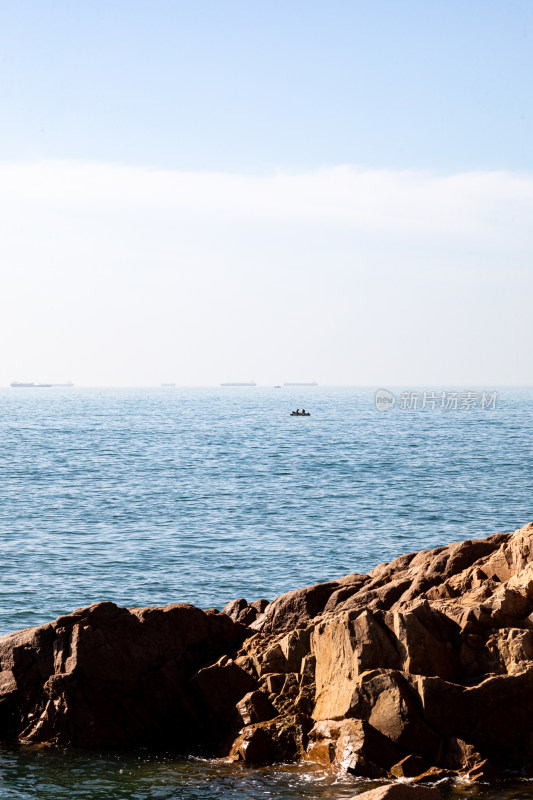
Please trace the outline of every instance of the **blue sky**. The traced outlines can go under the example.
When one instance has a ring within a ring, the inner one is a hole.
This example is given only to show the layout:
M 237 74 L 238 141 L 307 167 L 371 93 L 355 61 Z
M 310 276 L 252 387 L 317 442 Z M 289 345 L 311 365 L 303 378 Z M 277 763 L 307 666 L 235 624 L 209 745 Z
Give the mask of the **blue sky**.
M 530 169 L 532 156 L 533 8 L 530 0 L 349 0 L 268 0 L 186 0 L 59 2 L 52 0 L 4 0 L 0 5 L 0 33 L 2 118 L 0 149 L 3 160 L 45 157 L 98 160 L 176 169 L 250 171 L 280 167 L 301 169 L 348 163 L 377 168 L 458 170 L 467 169 Z
M 0 0 L 0 339 L 9 343 L 0 362 L 0 386 L 16 379 L 98 385 L 216 384 L 220 381 L 250 379 L 266 384 L 303 380 L 355 385 L 533 385 L 529 323 L 533 293 L 532 44 L 533 3 L 529 0 L 415 0 L 363 2 L 276 0 L 72 1 Z

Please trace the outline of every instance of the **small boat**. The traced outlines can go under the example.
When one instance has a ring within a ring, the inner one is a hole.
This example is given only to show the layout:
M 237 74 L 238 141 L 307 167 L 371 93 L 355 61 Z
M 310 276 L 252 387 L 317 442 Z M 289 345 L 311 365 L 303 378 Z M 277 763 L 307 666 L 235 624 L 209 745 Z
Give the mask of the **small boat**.
M 310 412 L 301 411 L 297 410 L 298 411 L 292 411 L 290 414 L 290 416 L 303 416 L 307 417 L 311 415 Z

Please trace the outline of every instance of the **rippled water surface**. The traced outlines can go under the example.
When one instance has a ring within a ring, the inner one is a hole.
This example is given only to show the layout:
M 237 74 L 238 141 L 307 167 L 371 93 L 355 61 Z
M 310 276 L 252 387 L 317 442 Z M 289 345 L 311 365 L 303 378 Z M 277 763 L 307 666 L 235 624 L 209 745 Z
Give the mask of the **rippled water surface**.
M 401 553 L 518 527 L 533 519 L 533 390 L 501 390 L 495 410 L 451 411 L 375 411 L 372 391 L 348 389 L 197 389 L 87 390 L 75 389 L 0 390 L 0 449 L 0 633 L 40 623 L 97 600 L 109 599 L 126 606 L 188 601 L 203 607 L 220 607 L 235 597 L 271 599 L 281 592 L 356 571 L 364 571 Z M 0 749 L 1 798 L 181 798 L 350 797 L 359 787 L 350 781 L 337 782 L 307 768 L 245 771 L 217 764 L 135 754 L 125 756 Z M 311 418 L 290 418 L 291 407 L 309 407 Z M 512 790 L 490 790 L 488 797 L 497 798 Z M 511 796 L 531 796 L 527 784 Z
M 312 765 L 287 765 L 259 768 L 231 766 L 218 761 L 180 760 L 168 755 L 149 755 L 145 753 L 90 753 L 68 750 L 27 749 L 23 752 L 4 747 L 0 749 L 0 796 L 8 800 L 27 800 L 32 797 L 41 800 L 166 800 L 347 800 L 357 794 L 379 786 L 380 782 L 340 776 L 335 777 Z M 530 800 L 533 794 L 531 781 L 507 781 L 494 786 L 467 786 L 442 782 L 439 787 L 445 800 Z

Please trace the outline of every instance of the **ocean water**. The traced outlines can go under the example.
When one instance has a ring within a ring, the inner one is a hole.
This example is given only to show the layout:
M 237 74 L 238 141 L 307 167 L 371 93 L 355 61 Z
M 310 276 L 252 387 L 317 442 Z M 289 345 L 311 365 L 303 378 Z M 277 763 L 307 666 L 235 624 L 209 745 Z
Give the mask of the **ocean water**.
M 481 390 L 498 387 L 476 387 L 476 408 L 403 410 L 399 399 L 391 411 L 376 411 L 373 390 L 342 388 L 254 388 L 202 389 L 0 389 L 0 634 L 45 622 L 81 606 L 104 599 L 129 607 L 188 601 L 202 607 L 219 607 L 235 597 L 271 599 L 285 591 L 354 572 L 363 572 L 402 553 L 519 527 L 533 519 L 533 389 L 500 389 L 495 408 L 480 409 Z M 170 755 L 80 753 L 9 747 L 0 749 L 0 798 L 79 798 L 224 798 L 301 797 L 346 798 L 362 788 L 351 779 L 334 779 L 310 768 L 292 767 L 246 771 L 215 762 L 178 761 Z M 311 418 L 290 418 L 291 408 L 308 407 Z M 526 784 L 512 794 L 529 796 Z M 492 787 L 487 797 L 500 797 Z

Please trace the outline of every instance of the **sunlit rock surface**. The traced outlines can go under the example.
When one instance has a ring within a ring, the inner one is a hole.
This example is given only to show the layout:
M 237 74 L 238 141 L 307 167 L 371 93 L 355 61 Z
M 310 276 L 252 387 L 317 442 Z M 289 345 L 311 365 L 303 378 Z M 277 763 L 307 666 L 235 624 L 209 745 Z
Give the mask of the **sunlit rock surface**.
M 422 791 L 424 783 L 459 774 L 462 780 L 493 780 L 510 771 L 533 776 L 533 523 L 519 530 L 402 556 L 363 575 L 353 573 L 341 579 L 287 593 L 270 602 L 234 600 L 220 613 L 185 605 L 127 610 L 105 602 L 64 616 L 49 624 L 0 638 L 0 736 L 1 740 L 94 747 L 166 746 L 188 753 L 198 749 L 236 761 L 265 764 L 306 758 L 329 768 L 371 778 L 391 777 L 411 781 Z

